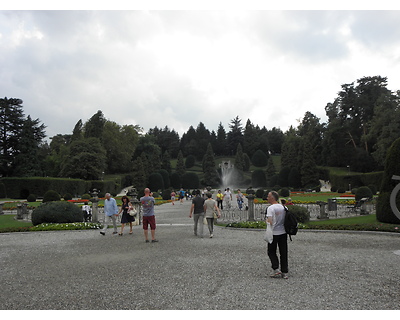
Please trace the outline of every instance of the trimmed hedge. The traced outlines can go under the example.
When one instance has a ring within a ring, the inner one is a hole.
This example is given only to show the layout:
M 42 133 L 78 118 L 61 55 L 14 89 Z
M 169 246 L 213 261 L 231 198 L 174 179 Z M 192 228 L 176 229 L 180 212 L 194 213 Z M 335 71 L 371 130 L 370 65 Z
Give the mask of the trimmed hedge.
M 115 193 L 119 192 L 120 182 L 115 180 L 95 181 L 97 180 L 87 181 L 79 179 L 52 178 L 44 177 L 6 177 L 0 179 L 0 184 L 4 184 L 4 193 L 6 198 L 21 199 L 26 199 L 29 194 L 34 194 L 41 199 L 48 190 L 54 190 L 63 195 L 64 194 L 69 193 L 72 195 L 81 195 L 94 188 L 106 192 Z
M 79 222 L 83 222 L 83 214 L 81 208 L 69 202 L 63 201 L 53 201 L 51 202 L 47 202 L 42 204 L 38 207 L 32 212 L 32 224 L 35 226 L 42 223 L 64 223 Z

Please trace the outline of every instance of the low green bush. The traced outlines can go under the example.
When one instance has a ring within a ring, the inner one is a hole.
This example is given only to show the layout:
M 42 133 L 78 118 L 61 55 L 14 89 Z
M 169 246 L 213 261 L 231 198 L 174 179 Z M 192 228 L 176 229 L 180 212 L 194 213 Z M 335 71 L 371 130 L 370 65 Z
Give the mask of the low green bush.
M 69 202 L 63 201 L 52 201 L 50 202 L 46 202 L 42 204 L 38 207 L 32 212 L 32 223 L 34 226 L 43 223 L 62 223 L 83 222 L 83 214 L 81 209 L 77 206 Z
M 90 200 L 91 198 L 90 194 L 85 193 L 85 195 L 84 193 L 81 197 L 81 199 Z
M 50 190 L 46 192 L 43 198 L 43 202 L 45 203 L 46 202 L 56 201 L 60 201 L 61 197 L 57 192 L 53 190 Z
M 27 197 L 27 201 L 30 202 L 36 202 L 37 197 L 35 196 L 37 195 L 31 194 Z
M 294 205 L 290 205 L 286 207 L 291 211 L 289 212 L 291 212 L 295 214 L 299 223 L 307 223 L 310 219 L 310 214 L 307 208 L 305 207 Z
M 63 198 L 65 201 L 72 200 L 72 195 L 70 193 L 66 193 L 63 197 Z
M 358 201 L 362 199 L 363 198 L 367 198 L 369 199 L 373 197 L 373 194 L 371 190 L 367 186 L 363 186 L 358 188 L 355 194 L 355 200 Z
M 257 189 L 255 195 L 256 198 L 263 198 L 264 194 L 265 190 L 264 192 L 264 189 Z
M 279 195 L 282 197 L 289 197 L 290 195 L 290 190 L 287 188 L 281 188 L 283 189 L 279 190 Z

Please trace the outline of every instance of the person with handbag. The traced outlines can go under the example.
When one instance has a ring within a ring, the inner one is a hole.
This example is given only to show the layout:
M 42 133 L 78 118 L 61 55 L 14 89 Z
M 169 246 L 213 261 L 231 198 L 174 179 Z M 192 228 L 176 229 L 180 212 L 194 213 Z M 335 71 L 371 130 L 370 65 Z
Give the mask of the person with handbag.
M 135 213 L 132 205 L 127 196 L 123 196 L 121 199 L 122 201 L 122 205 L 120 210 L 118 214 L 122 212 L 121 223 L 121 229 L 119 235 L 121 236 L 123 235 L 124 227 L 127 222 L 130 226 L 130 230 L 129 234 L 133 233 L 132 224 L 135 220 L 135 216 L 134 218 Z
M 212 195 L 211 193 L 207 193 L 207 200 L 205 200 L 204 205 L 205 219 L 206 217 L 208 227 L 210 234 L 210 238 L 213 238 L 213 233 L 214 219 L 216 218 L 220 218 L 221 216 L 219 208 L 217 206 L 216 201 L 212 199 Z

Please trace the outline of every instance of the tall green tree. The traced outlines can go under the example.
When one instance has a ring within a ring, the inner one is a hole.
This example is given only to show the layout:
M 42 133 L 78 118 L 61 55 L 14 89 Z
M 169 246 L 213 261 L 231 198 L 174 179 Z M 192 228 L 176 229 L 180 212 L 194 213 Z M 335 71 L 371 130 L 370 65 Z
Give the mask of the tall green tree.
M 14 176 L 23 176 L 27 177 L 34 176 L 43 176 L 43 162 L 44 158 L 39 157 L 39 152 L 42 142 L 46 135 L 45 132 L 45 125 L 40 123 L 39 119 L 34 120 L 28 115 L 27 119 L 23 121 L 20 138 L 18 142 L 18 154 L 15 159 L 14 168 Z
M 60 175 L 63 177 L 77 178 L 87 180 L 100 180 L 106 168 L 106 152 L 102 146 L 98 138 L 91 137 L 86 139 L 79 140 L 72 142 L 69 148 L 69 153 L 67 158 L 65 158 L 63 163 L 62 163 Z
M 0 99 L 0 159 L 1 163 L 0 174 L 4 176 L 8 176 L 12 174 L 14 157 L 18 154 L 18 144 L 21 137 L 21 131 L 24 121 L 24 117 L 22 104 L 23 102 L 21 99 L 4 97 L 6 98 Z
M 219 180 L 218 173 L 216 169 L 216 166 L 214 157 L 214 153 L 210 142 L 207 147 L 207 150 L 203 158 L 202 166 L 203 168 L 203 181 L 205 185 L 211 186 L 215 186 L 218 184 Z
M 241 119 L 237 116 L 233 119 L 232 119 L 229 126 L 230 130 L 227 135 L 227 140 L 228 154 L 233 155 L 239 143 L 243 144 L 243 128 L 241 123 Z
M 178 153 L 176 168 L 177 175 L 178 174 L 181 178 L 186 171 L 184 160 L 182 151 L 180 150 Z
M 106 120 L 101 110 L 99 110 L 85 123 L 84 128 L 84 138 L 88 138 L 92 137 L 100 139 L 101 142 L 103 138 L 103 133 L 104 127 Z
M 221 122 L 220 122 L 218 126 L 216 140 L 216 146 L 214 150 L 216 155 L 218 156 L 227 155 L 227 137 L 226 132 Z

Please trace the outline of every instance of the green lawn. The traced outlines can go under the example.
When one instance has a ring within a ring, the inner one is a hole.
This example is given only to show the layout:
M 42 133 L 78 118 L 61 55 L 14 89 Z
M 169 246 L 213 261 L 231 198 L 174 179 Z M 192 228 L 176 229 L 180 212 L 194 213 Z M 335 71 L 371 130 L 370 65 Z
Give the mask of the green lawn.
M 0 229 L 5 228 L 11 228 L 28 227 L 32 226 L 32 223 L 27 221 L 19 220 L 14 219 L 16 215 L 0 215 Z
M 310 225 L 349 225 L 368 224 L 375 224 L 373 223 L 382 224 L 376 220 L 376 216 L 375 214 L 371 214 L 369 215 L 359 216 L 346 218 L 342 218 L 319 221 L 312 221 L 307 224 Z

